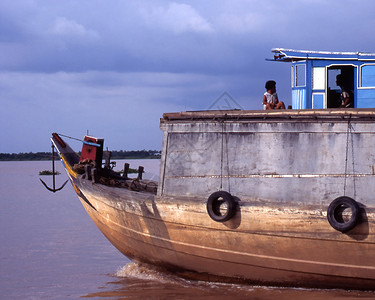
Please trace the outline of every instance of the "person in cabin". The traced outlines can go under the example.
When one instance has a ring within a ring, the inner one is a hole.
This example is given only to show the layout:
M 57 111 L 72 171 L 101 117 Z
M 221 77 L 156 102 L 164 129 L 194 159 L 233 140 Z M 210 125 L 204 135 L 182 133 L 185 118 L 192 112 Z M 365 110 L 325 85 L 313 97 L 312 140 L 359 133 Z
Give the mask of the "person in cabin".
M 340 108 L 353 108 L 354 106 L 354 99 L 353 92 L 348 88 L 348 84 L 347 80 L 345 76 L 341 74 L 340 74 L 336 76 L 336 83 L 341 89 L 340 99 L 341 103 Z
M 283 102 L 278 100 L 278 97 L 276 91 L 276 82 L 272 80 L 270 80 L 266 82 L 265 86 L 266 92 L 264 93 L 263 100 L 263 106 L 265 110 L 274 109 L 285 109 L 285 106 Z

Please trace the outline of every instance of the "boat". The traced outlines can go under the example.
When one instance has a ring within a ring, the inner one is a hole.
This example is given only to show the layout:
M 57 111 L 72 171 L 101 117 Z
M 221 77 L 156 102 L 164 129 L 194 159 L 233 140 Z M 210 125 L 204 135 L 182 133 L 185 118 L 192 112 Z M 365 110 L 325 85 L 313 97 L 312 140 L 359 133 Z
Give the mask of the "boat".
M 375 290 L 375 282 L 375 152 L 375 101 L 375 54 L 335 52 L 302 51 L 274 48 L 274 61 L 292 62 L 292 109 L 280 110 L 217 110 L 165 113 L 160 121 L 163 138 L 159 180 L 155 181 L 142 179 L 142 167 L 135 178 L 129 178 L 125 167 L 124 175 L 112 170 L 108 153 L 103 167 L 102 162 L 104 140 L 89 136 L 84 137 L 81 155 L 76 154 L 61 134 L 53 133 L 51 140 L 58 152 L 80 201 L 89 215 L 108 240 L 122 253 L 133 261 L 154 265 L 186 277 L 204 280 L 282 286 Z M 347 72 L 353 82 L 354 108 L 338 108 L 337 99 L 340 92 L 331 85 L 331 77 Z

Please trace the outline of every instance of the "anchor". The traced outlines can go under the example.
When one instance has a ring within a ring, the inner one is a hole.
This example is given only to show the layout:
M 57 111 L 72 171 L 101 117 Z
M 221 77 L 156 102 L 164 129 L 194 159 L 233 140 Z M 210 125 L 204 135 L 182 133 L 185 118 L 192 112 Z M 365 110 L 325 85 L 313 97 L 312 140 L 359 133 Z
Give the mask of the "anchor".
M 68 181 L 68 180 L 65 181 L 61 187 L 56 189 L 55 184 L 55 157 L 54 146 L 52 142 L 52 164 L 53 182 L 53 188 L 48 187 L 46 183 L 41 179 L 40 180 L 45 187 L 50 191 L 55 193 L 56 192 L 60 190 L 65 186 Z

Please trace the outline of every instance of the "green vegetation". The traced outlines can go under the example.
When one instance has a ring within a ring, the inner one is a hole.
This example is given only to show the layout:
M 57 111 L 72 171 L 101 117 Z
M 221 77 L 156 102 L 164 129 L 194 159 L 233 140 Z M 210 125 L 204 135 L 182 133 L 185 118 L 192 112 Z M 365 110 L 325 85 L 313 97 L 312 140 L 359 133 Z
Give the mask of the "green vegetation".
M 127 151 L 122 150 L 118 151 L 111 151 L 112 153 L 111 159 L 160 159 L 160 151 L 154 150 L 149 150 Z M 40 152 L 34 153 L 30 152 L 28 153 L 17 153 L 19 154 L 13 153 L 12 154 L 6 153 L 0 153 L 0 161 L 30 161 L 51 160 L 51 152 Z
M 0 153 L 0 161 L 17 161 L 36 160 L 51 160 L 51 152 L 40 152 L 34 153 L 31 152 L 27 153 L 20 153 L 16 154 L 14 153 L 10 154 L 6 153 Z
M 56 174 L 54 175 L 58 175 L 61 173 L 57 171 L 56 170 L 53 174 L 53 172 L 49 170 L 43 170 L 45 171 L 41 171 L 40 170 L 39 175 L 52 175 Z
M 118 151 L 112 150 L 111 153 L 111 159 L 160 159 L 161 155 L 161 151 L 153 150 L 146 150 L 130 151 L 126 151 L 122 150 Z

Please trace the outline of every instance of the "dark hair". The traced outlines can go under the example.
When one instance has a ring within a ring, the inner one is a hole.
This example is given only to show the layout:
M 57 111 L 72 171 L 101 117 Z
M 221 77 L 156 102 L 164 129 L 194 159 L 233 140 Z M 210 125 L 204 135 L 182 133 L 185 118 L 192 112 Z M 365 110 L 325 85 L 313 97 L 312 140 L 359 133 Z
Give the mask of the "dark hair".
M 269 90 L 276 86 L 276 82 L 272 80 L 270 80 L 266 82 L 265 86 L 266 90 Z
M 338 74 L 336 77 L 337 84 L 340 86 L 341 85 L 347 85 L 347 81 L 348 81 L 346 77 L 342 74 Z

